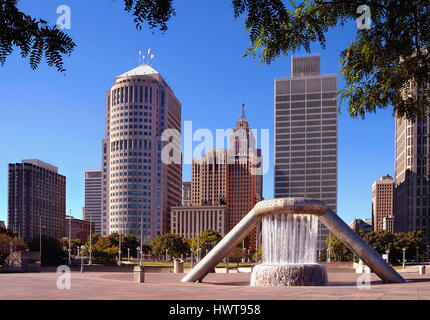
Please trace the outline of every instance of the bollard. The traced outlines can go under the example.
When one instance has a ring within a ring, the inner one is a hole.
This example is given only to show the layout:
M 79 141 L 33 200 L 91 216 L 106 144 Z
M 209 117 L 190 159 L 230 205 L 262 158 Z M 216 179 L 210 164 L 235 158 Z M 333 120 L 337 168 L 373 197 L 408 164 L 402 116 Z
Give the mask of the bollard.
M 184 264 L 183 260 L 179 259 L 175 259 L 174 262 L 174 273 L 184 273 Z
M 421 275 L 425 274 L 425 266 L 424 265 L 420 265 L 419 268 L 419 274 Z
M 138 283 L 144 283 L 144 278 L 145 272 L 143 267 L 141 266 L 135 266 L 133 271 L 134 273 L 134 281 Z

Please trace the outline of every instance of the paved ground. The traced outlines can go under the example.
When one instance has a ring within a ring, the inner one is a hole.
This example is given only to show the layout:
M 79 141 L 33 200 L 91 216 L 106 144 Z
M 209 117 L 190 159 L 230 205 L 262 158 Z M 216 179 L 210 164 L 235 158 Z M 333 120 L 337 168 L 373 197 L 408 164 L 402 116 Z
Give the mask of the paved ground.
M 430 275 L 420 275 L 416 273 L 402 273 L 407 282 L 402 284 L 383 284 L 375 274 L 370 275 L 372 280 L 370 289 L 357 289 L 356 280 L 361 275 L 352 273 L 329 273 L 329 286 L 323 287 L 293 287 L 273 288 L 249 287 L 250 273 L 210 274 L 206 277 L 203 283 L 180 283 L 183 274 L 155 274 L 146 274 L 146 282 L 142 284 L 134 283 L 132 273 L 117 273 L 89 272 L 85 273 L 71 272 L 71 290 L 59 290 L 56 285 L 58 274 L 50 272 L 50 273 L 16 274 L 0 274 L 0 300 L 15 299 L 112 299 L 116 300 L 127 299 L 141 299 L 148 300 L 155 299 L 168 300 L 172 299 L 183 300 L 201 299 L 206 300 L 230 299 L 237 300 L 245 299 L 250 300 L 270 300 L 297 299 L 302 300 L 325 299 L 335 300 L 342 299 L 425 299 L 430 300 Z

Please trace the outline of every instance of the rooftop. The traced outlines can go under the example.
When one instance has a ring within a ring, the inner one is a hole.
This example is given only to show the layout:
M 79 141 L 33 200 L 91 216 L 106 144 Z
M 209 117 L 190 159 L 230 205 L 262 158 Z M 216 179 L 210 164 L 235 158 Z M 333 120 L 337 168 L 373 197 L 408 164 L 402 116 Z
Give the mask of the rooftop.
M 54 166 L 40 160 L 36 159 L 25 159 L 21 161 L 24 165 L 24 163 L 32 164 L 34 165 L 56 173 L 58 173 L 58 168 Z
M 155 74 L 159 74 L 156 70 L 152 68 L 152 66 L 146 64 L 142 64 L 135 68 L 130 70 L 129 71 L 122 74 L 118 77 L 135 76 L 150 75 Z

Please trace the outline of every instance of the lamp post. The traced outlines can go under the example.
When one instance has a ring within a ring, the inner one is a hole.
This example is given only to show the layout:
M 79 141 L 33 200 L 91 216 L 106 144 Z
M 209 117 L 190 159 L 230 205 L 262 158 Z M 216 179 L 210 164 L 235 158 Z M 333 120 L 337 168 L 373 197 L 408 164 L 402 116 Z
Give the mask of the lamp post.
M 139 256 L 140 252 L 140 247 L 137 247 L 136 249 L 137 255 L 136 259 L 137 261 L 136 262 L 140 265 L 141 265 L 140 262 Z
M 196 260 L 197 264 L 200 260 L 199 259 L 199 232 L 197 235 L 197 247 L 196 251 L 197 249 L 197 255 Z
M 68 226 L 69 224 L 69 240 L 68 257 L 68 263 L 70 267 L 71 263 L 71 209 L 70 211 L 70 215 L 67 219 L 69 220 Z
M 119 253 L 118 251 L 119 255 L 118 266 L 121 266 L 121 234 L 119 231 Z
M 167 262 L 168 258 L 168 249 L 166 249 L 165 261 Z
M 90 220 L 90 240 L 89 255 L 89 261 L 88 263 L 90 267 L 92 264 L 92 223 Z
M 416 262 L 418 266 L 419 263 L 419 246 L 416 246 Z
M 85 248 L 83 244 L 81 247 L 81 273 L 85 272 L 84 271 L 84 250 Z
M 39 242 L 40 258 L 40 265 L 42 268 L 42 225 L 41 221 L 42 215 L 39 216 L 40 232 Z M 46 226 L 43 226 L 43 228 L 46 228 Z
M 140 266 L 142 266 L 143 262 L 143 212 L 140 212 L 141 217 L 140 230 Z
M 193 260 L 194 252 L 191 248 L 191 269 L 193 269 Z
M 327 256 L 326 260 L 329 264 L 331 261 L 331 232 L 329 232 L 329 244 L 327 250 Z
M 402 269 L 405 269 L 405 256 L 406 248 L 404 248 L 402 249 L 403 255 L 403 260 Z
M 227 262 L 226 267 L 226 273 L 229 273 L 229 256 L 227 256 L 227 259 L 226 264 Z
M 388 249 L 386 249 L 387 260 L 387 264 L 389 264 L 389 254 L 390 250 Z
M 128 254 L 127 260 L 129 263 L 130 259 L 130 248 L 127 248 Z

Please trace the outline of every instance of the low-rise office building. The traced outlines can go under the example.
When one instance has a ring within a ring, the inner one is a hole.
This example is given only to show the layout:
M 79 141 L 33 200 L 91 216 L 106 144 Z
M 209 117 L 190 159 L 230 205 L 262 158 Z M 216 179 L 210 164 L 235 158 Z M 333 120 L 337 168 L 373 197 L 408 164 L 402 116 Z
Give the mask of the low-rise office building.
M 223 236 L 228 232 L 228 211 L 227 206 L 191 206 L 189 207 L 172 207 L 171 212 L 171 232 L 185 238 L 193 239 L 197 235 L 209 229 L 212 230 L 217 231 Z

